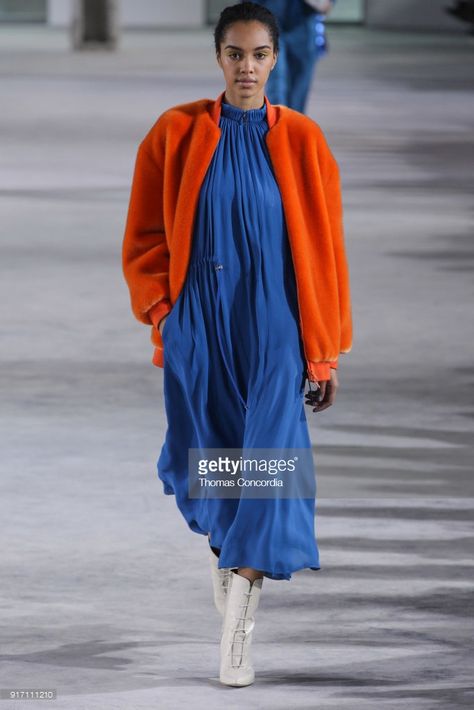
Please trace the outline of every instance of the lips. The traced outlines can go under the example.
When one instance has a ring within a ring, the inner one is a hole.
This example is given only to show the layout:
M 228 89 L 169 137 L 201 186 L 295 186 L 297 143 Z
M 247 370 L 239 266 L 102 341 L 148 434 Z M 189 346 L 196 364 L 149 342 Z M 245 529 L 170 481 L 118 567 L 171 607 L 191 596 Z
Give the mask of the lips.
M 237 83 L 248 85 L 254 84 L 257 82 L 253 80 L 237 80 Z

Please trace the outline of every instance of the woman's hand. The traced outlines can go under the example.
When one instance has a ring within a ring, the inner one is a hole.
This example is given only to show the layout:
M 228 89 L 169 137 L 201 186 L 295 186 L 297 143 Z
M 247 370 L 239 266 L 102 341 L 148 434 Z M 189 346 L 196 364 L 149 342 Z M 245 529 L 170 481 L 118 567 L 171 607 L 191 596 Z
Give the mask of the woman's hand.
M 315 405 L 312 412 L 320 412 L 332 405 L 335 400 L 337 390 L 339 385 L 338 381 L 337 370 L 334 368 L 330 368 L 330 380 L 321 380 L 319 383 L 319 389 L 306 394 L 307 399 L 305 403 L 311 406 Z

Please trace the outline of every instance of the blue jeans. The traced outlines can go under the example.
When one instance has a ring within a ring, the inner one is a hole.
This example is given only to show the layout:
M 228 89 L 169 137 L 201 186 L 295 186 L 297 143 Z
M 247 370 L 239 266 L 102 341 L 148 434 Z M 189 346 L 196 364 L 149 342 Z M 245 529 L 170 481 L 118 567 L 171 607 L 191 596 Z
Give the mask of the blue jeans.
M 283 104 L 304 114 L 317 60 L 322 53 L 316 42 L 316 31 L 315 27 L 316 19 L 313 14 L 301 20 L 299 24 L 289 31 L 280 33 L 280 49 L 276 65 L 270 73 L 265 92 L 270 102 L 274 104 Z

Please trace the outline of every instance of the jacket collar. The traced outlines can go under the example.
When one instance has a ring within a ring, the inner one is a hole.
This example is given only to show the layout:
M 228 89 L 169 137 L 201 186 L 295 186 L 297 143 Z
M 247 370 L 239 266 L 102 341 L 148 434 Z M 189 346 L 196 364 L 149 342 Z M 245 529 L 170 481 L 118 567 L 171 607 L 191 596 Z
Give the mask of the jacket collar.
M 224 90 L 214 102 L 211 107 L 211 116 L 214 122 L 219 126 L 219 122 L 221 113 L 221 106 L 225 92 Z M 275 106 L 270 103 L 266 95 L 265 94 L 264 99 L 266 106 L 267 111 L 266 114 L 269 128 L 270 130 L 277 120 L 277 110 Z

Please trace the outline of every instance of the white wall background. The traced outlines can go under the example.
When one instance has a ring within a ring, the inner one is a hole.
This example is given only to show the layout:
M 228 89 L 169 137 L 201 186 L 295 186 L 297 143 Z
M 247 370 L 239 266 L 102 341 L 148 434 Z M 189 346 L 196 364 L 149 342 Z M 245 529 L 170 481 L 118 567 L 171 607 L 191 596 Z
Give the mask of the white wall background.
M 119 0 L 118 6 L 120 26 L 132 28 L 175 27 L 204 27 L 206 16 L 206 0 Z M 48 0 L 48 7 L 47 12 L 48 24 L 58 27 L 64 27 L 70 24 L 73 6 L 73 0 Z
M 364 20 L 365 4 L 365 0 L 337 0 L 328 16 L 328 22 L 349 22 L 362 23 Z
M 329 22 L 362 22 L 364 17 L 364 8 L 365 0 L 337 0 L 328 18 Z M 232 4 L 233 0 L 208 0 L 208 6 L 212 22 L 217 22 L 218 17 L 223 8 L 230 4 Z
M 442 30 L 466 32 L 468 26 L 444 12 L 445 6 L 453 4 L 453 0 L 338 0 L 328 18 L 328 22 L 361 22 L 365 19 L 367 26 L 391 29 L 424 30 Z M 207 19 L 207 0 L 119 0 L 119 17 L 120 26 L 133 28 L 174 27 L 204 27 Z M 47 0 L 47 9 L 48 25 L 63 27 L 69 25 L 72 13 L 73 0 Z M 215 11 L 219 8 L 222 0 L 215 0 Z M 232 0 L 226 0 L 222 5 L 231 4 Z

